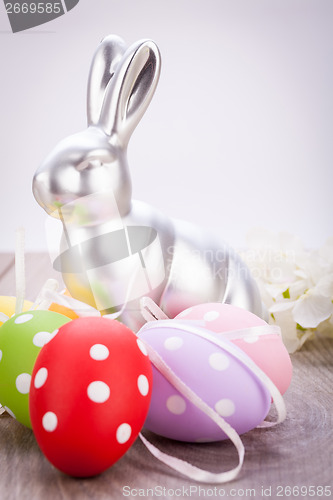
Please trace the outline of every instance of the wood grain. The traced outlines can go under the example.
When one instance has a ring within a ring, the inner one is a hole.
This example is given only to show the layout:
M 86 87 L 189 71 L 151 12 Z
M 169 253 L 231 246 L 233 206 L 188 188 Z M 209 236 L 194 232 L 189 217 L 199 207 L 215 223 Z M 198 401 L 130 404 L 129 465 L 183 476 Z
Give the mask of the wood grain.
M 155 459 L 138 440 L 121 460 L 100 476 L 90 479 L 73 479 L 57 471 L 43 456 L 31 431 L 6 414 L 0 418 L 0 500 L 44 500 L 48 498 L 56 500 L 98 500 L 127 498 L 122 494 L 130 491 L 124 486 L 134 490 L 128 498 L 133 498 L 141 492 L 147 498 L 155 498 L 160 491 L 160 498 L 175 498 L 174 490 L 184 489 L 183 498 L 191 492 L 193 498 L 221 498 L 221 492 L 235 498 L 265 498 L 262 489 L 271 488 L 271 498 L 297 498 L 284 490 L 281 497 L 277 497 L 278 487 L 297 486 L 330 486 L 333 491 L 333 376 L 332 372 L 333 350 L 333 340 L 317 339 L 308 343 L 298 352 L 292 355 L 294 373 L 292 383 L 285 396 L 288 414 L 286 421 L 279 426 L 269 429 L 255 429 L 242 436 L 246 451 L 244 466 L 238 479 L 226 485 L 218 486 L 214 496 L 214 485 L 199 485 L 184 478 Z M 236 451 L 229 442 L 202 444 L 185 444 L 158 437 L 146 432 L 152 442 L 163 450 L 203 468 L 216 472 L 229 469 L 237 463 Z M 26 259 L 27 283 L 27 298 L 34 299 L 40 288 L 48 277 L 54 277 L 55 273 L 46 254 L 28 254 Z M 0 294 L 15 294 L 13 255 L 3 254 L 0 258 Z M 298 498 L 332 498 L 332 497 L 308 494 Z

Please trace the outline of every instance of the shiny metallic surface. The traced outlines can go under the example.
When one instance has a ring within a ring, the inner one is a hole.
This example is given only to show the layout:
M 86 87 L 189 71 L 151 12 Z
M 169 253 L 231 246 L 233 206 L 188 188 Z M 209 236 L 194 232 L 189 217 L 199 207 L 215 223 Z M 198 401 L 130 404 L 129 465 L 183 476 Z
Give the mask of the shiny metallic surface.
M 138 302 L 143 295 L 150 296 L 171 318 L 189 306 L 205 302 L 226 302 L 248 309 L 261 317 L 263 313 L 259 291 L 249 271 L 234 251 L 225 244 L 217 241 L 203 230 L 184 222 L 171 220 L 143 202 L 131 200 L 131 182 L 127 160 L 127 145 L 132 133 L 150 103 L 158 82 L 160 71 L 160 53 L 155 43 L 149 40 L 140 41 L 127 48 L 119 37 L 111 35 L 104 39 L 96 50 L 89 75 L 87 104 L 88 128 L 61 141 L 44 161 L 34 176 L 33 189 L 35 198 L 48 214 L 61 220 L 63 224 L 63 236 L 54 266 L 61 271 L 67 287 L 73 296 L 96 307 L 103 312 L 113 312 L 121 309 L 124 304 L 121 320 L 135 331 L 144 323 Z

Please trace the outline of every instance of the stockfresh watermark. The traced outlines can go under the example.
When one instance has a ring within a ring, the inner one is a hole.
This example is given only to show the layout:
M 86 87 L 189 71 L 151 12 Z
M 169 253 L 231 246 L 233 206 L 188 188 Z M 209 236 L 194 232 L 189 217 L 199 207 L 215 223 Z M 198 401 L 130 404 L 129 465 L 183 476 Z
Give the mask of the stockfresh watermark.
M 12 32 L 15 33 L 29 29 L 49 22 L 65 14 L 74 8 L 79 2 L 79 0 L 50 0 L 44 1 L 18 0 L 8 1 L 4 0 L 5 9 L 11 26 Z

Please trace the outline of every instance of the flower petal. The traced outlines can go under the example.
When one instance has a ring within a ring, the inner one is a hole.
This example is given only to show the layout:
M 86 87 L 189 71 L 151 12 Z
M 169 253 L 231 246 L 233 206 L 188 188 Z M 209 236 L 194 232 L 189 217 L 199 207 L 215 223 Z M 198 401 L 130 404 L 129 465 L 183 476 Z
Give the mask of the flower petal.
M 318 293 L 326 297 L 331 298 L 333 297 L 333 273 L 332 273 L 322 277 L 317 284 L 315 288 Z
M 331 299 L 314 292 L 310 293 L 307 293 L 298 300 L 294 306 L 292 314 L 295 321 L 297 323 L 304 328 L 315 328 L 322 322 L 329 318 L 333 311 L 333 305 Z
M 306 280 L 308 277 L 308 275 L 304 270 L 298 269 L 297 268 L 294 272 L 295 276 L 298 278 L 300 278 Z
M 310 286 L 308 280 L 297 280 L 297 281 L 289 285 L 289 294 L 291 299 L 294 300 L 298 299 L 300 296 L 304 294 L 309 287 Z
M 262 282 L 261 280 L 258 280 L 257 283 L 259 290 L 262 302 L 263 302 L 267 309 L 268 310 L 274 303 L 272 296 L 270 295 L 266 289 L 266 287 Z
M 286 310 L 274 314 L 275 322 L 272 318 L 269 323 L 277 324 L 281 329 L 282 338 L 283 342 L 286 347 L 288 352 L 292 353 L 296 351 L 301 347 L 302 343 L 299 338 L 297 328 L 292 316 L 291 310 Z
M 295 280 L 294 270 L 295 272 L 295 262 L 283 260 L 283 256 L 276 254 L 275 263 L 273 258 L 270 265 L 270 269 L 269 278 L 272 283 L 283 283 L 287 282 L 289 283 Z
M 289 299 L 284 299 L 283 301 L 275 303 L 274 305 L 269 308 L 269 312 L 273 313 L 274 314 L 280 312 L 291 310 L 294 306 L 296 302 Z
M 285 292 L 288 288 L 288 284 L 284 283 L 285 284 L 266 284 L 265 288 L 268 293 L 273 299 L 277 299 L 278 296 L 282 297 L 284 291 Z

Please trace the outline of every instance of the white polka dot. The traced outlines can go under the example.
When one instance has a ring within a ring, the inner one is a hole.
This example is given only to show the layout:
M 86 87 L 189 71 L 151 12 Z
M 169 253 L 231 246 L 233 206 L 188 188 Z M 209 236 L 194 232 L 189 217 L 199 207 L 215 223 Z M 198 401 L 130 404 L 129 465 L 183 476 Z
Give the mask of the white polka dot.
M 139 391 L 143 396 L 146 396 L 148 394 L 149 390 L 149 384 L 148 380 L 146 376 L 142 374 L 138 378 L 137 383 Z
M 33 320 L 33 315 L 31 314 L 23 314 L 19 316 L 14 320 L 15 325 L 16 324 L 21 324 L 31 320 L 32 318 Z
M 254 335 L 250 335 L 243 338 L 243 340 L 247 343 L 255 343 L 259 340 L 259 336 Z
M 233 401 L 229 399 L 225 398 L 218 401 L 215 405 L 215 409 L 219 415 L 223 417 L 227 417 L 233 415 L 235 411 L 235 405 Z
M 23 373 L 19 375 L 18 376 L 15 382 L 17 390 L 22 394 L 28 394 L 30 389 L 31 377 L 31 375 L 27 373 Z
M 4 407 L 8 414 L 12 416 L 12 417 L 16 419 L 16 417 L 12 410 L 6 406 L 4 406 Z
M 92 359 L 97 360 L 104 360 L 108 358 L 109 354 L 109 350 L 105 345 L 101 344 L 94 344 L 90 349 L 90 355 Z
M 139 339 L 137 339 L 137 343 L 139 348 L 144 355 L 147 356 L 148 354 L 147 350 L 143 342 Z
M 36 333 L 33 338 L 33 344 L 38 347 L 42 347 L 46 344 L 53 338 L 53 334 L 49 332 L 43 331 L 39 331 L 41 332 Z
M 167 338 L 164 342 L 164 347 L 168 350 L 172 351 L 177 350 L 181 348 L 183 344 L 183 339 L 180 337 L 175 336 Z
M 166 404 L 167 408 L 170 412 L 174 414 L 179 415 L 184 413 L 186 409 L 186 403 L 184 399 L 181 396 L 177 395 L 171 395 L 167 400 Z
M 230 362 L 228 357 L 226 354 L 219 352 L 215 352 L 209 356 L 209 360 L 208 360 L 211 367 L 216 370 L 221 371 L 226 370 L 229 366 Z
M 1 361 L 3 353 L 2 354 L 2 350 L 0 350 L 0 361 Z
M 90 383 L 87 389 L 88 396 L 91 401 L 98 403 L 103 403 L 109 399 L 110 395 L 110 390 L 109 386 L 105 383 L 101 381 L 95 381 L 91 383 Z
M 48 375 L 48 371 L 45 367 L 41 367 L 36 374 L 34 381 L 34 385 L 37 389 L 43 386 L 45 383 L 47 379 Z
M 123 444 L 128 441 L 131 435 L 132 431 L 130 424 L 124 423 L 117 428 L 116 434 L 116 438 L 119 444 Z
M 42 419 L 42 424 L 45 430 L 49 432 L 53 432 L 57 427 L 58 423 L 58 419 L 56 414 L 54 412 L 48 411 L 50 412 L 45 413 Z
M 209 311 L 204 314 L 204 320 L 208 322 L 210 322 L 216 320 L 220 315 L 221 314 L 217 311 Z

